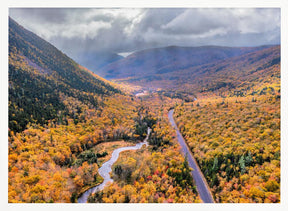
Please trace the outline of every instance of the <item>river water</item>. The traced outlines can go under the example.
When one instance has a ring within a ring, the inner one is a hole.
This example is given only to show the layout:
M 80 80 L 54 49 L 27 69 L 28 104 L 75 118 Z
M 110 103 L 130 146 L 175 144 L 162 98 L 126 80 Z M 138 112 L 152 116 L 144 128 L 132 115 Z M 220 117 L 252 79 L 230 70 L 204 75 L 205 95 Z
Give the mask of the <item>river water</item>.
M 139 149 L 144 145 L 148 146 L 148 142 L 147 141 L 151 130 L 152 129 L 148 128 L 147 135 L 143 142 L 138 143 L 134 146 L 122 147 L 114 150 L 112 153 L 111 159 L 104 163 L 98 170 L 100 176 L 103 177 L 104 181 L 100 184 L 94 187 L 89 189 L 81 195 L 78 199 L 78 203 L 86 203 L 88 198 L 91 193 L 95 193 L 95 192 L 103 190 L 107 183 L 110 182 L 111 182 L 112 184 L 113 180 L 110 176 L 110 172 L 112 171 L 112 165 L 116 162 L 118 158 L 120 153 L 127 150 L 135 150 Z

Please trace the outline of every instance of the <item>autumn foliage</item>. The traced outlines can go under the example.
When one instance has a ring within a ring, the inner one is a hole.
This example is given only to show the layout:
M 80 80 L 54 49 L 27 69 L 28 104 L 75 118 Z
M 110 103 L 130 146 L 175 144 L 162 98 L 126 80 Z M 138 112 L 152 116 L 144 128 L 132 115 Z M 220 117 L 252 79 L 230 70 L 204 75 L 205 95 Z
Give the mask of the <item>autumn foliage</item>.
M 270 84 L 266 83 L 244 96 L 228 96 L 225 98 L 208 98 L 184 105 L 176 107 L 175 114 L 179 127 L 196 159 L 210 186 L 217 202 L 234 202 L 239 203 L 246 202 L 267 202 L 272 203 L 280 201 L 280 91 L 280 86 L 276 84 Z
M 88 202 L 113 203 L 190 203 L 194 203 L 201 202 L 196 189 L 191 173 L 191 169 L 184 157 L 180 152 L 180 149 L 174 137 L 174 132 L 168 120 L 167 110 L 174 103 L 168 98 L 160 99 L 158 95 L 145 97 L 146 101 L 142 103 L 143 107 L 143 121 L 149 124 L 153 119 L 157 120 L 154 124 L 150 125 L 152 129 L 151 135 L 148 141 L 150 145 L 136 151 L 126 151 L 121 153 L 119 158 L 112 168 L 113 183 L 105 187 L 103 191 L 97 192 L 89 197 Z M 153 99 L 153 104 L 148 102 Z M 146 107 L 147 103 L 151 106 Z M 162 115 L 157 115 L 162 113 Z
M 9 78 L 8 183 L 8 202 L 13 203 L 76 202 L 80 194 L 103 181 L 98 172 L 103 162 L 110 158 L 113 146 L 107 151 L 97 151 L 101 143 L 118 141 L 123 145 L 133 145 L 146 137 L 148 126 L 152 129 L 147 146 L 135 151 L 123 151 L 112 167 L 111 177 L 115 180 L 102 190 L 90 196 L 88 202 L 118 203 L 188 203 L 201 202 L 192 177 L 190 168 L 177 143 L 175 132 L 168 120 L 168 111 L 175 108 L 174 117 L 179 128 L 198 163 L 210 187 L 216 202 L 231 203 L 280 203 L 280 101 L 281 97 L 280 80 L 280 46 L 267 47 L 230 57 L 225 60 L 201 63 L 174 71 L 165 71 L 153 76 L 128 79 L 135 84 L 146 84 L 151 79 L 164 89 L 151 90 L 140 97 L 130 94 L 138 89 L 127 86 L 117 85 L 101 78 L 72 60 L 53 46 L 9 19 Z

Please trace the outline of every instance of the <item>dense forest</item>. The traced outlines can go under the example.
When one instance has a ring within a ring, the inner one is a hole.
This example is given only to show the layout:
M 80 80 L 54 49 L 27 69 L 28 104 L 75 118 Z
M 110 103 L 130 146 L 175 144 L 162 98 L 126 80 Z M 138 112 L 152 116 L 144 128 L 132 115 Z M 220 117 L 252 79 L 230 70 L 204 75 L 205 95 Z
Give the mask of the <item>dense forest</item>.
M 90 187 L 97 185 L 103 180 L 98 173 L 98 169 L 106 158 L 113 152 L 107 151 L 96 153 L 96 148 L 103 143 L 125 140 L 128 145 L 132 145 L 146 136 L 147 127 L 152 127 L 149 149 L 141 149 L 141 153 L 128 155 L 130 160 L 138 162 L 134 165 L 117 163 L 114 177 L 117 182 L 111 187 L 106 188 L 121 190 L 118 195 L 112 196 L 94 196 L 96 202 L 153 202 L 199 202 L 200 200 L 195 189 L 189 167 L 180 153 L 175 140 L 173 140 L 166 115 L 168 109 L 160 106 L 171 102 L 165 98 L 166 102 L 162 102 L 158 95 L 152 97 L 148 100 L 156 103 L 152 107 L 146 99 L 139 99 L 119 90 L 119 87 L 99 77 L 76 63 L 51 45 L 32 33 L 23 28 L 10 18 L 9 23 L 9 180 L 9 196 L 8 201 L 13 203 L 22 202 L 76 202 L 79 195 Z M 148 167 L 147 162 L 154 162 Z M 146 169 L 143 173 L 140 166 Z M 132 188 L 133 183 L 139 185 Z M 161 111 L 161 118 L 157 114 Z M 129 195 L 127 189 L 132 191 Z M 185 186 L 186 181 L 190 186 Z M 151 198 L 152 193 L 156 194 Z
M 105 187 L 103 191 L 97 192 L 88 198 L 88 202 L 93 203 L 95 202 L 100 203 L 110 203 L 116 202 L 123 203 L 197 203 L 202 202 L 198 195 L 196 189 L 191 173 L 191 169 L 184 157 L 180 153 L 180 149 L 175 140 L 173 130 L 168 120 L 168 109 L 180 100 L 172 101 L 168 98 L 155 94 L 143 98 L 140 110 L 143 117 L 144 125 L 149 125 L 152 130 L 149 140 L 149 146 L 136 151 L 126 151 L 121 153 L 119 158 L 116 163 L 112 166 L 112 176 L 115 182 Z
M 9 21 L 9 202 L 66 202 L 75 201 L 75 197 L 85 188 L 98 183 L 103 179 L 97 175 L 97 158 L 103 156 L 95 154 L 89 149 L 101 142 L 119 140 L 119 139 L 135 141 L 140 138 L 136 131 L 137 109 L 138 103 L 129 95 L 123 93 L 111 83 L 97 76 L 85 68 L 80 66 L 54 47 L 31 32 L 27 31 L 10 18 Z
M 277 83 L 272 79 L 259 84 L 258 87 L 241 95 L 235 95 L 236 91 L 232 92 L 225 97 L 221 98 L 217 97 L 207 97 L 192 103 L 188 103 L 177 106 L 175 110 L 175 115 L 179 127 L 196 159 L 210 186 L 217 202 L 267 202 L 271 203 L 280 201 L 280 81 Z M 280 70 L 275 68 L 275 74 Z
M 101 98 L 121 92 L 108 82 L 96 77 L 93 73 L 80 66 L 53 46 L 32 33 L 24 29 L 13 20 L 9 18 L 9 130 L 16 132 L 23 131 L 28 123 L 48 124 L 48 120 L 53 120 L 59 122 L 63 121 L 63 116 L 70 116 L 79 122 L 79 115 L 73 111 L 71 112 L 63 102 L 64 98 L 72 98 L 87 105 L 91 108 L 97 108 L 101 106 L 99 98 Z
M 104 189 L 89 196 L 88 203 L 197 203 L 202 202 L 191 174 L 191 169 L 177 142 L 176 134 L 168 119 L 168 110 L 175 109 L 174 118 L 211 189 L 215 202 L 252 203 L 280 203 L 280 101 L 281 97 L 280 78 L 280 46 L 264 46 L 253 48 L 202 48 L 200 56 L 192 49 L 189 54 L 199 56 L 195 64 L 190 64 L 189 57 L 185 58 L 185 65 L 177 69 L 181 63 L 178 56 L 173 65 L 167 59 L 163 64 L 162 71 L 148 76 L 130 78 L 118 80 L 116 84 L 102 78 L 78 64 L 49 43 L 24 28 L 9 17 L 9 77 L 8 184 L 8 201 L 12 203 L 77 202 L 78 197 L 88 189 L 102 183 L 103 179 L 97 170 L 110 158 L 114 149 L 120 146 L 132 146 L 141 141 L 147 136 L 147 127 L 152 130 L 148 140 L 149 145 L 138 150 L 122 152 L 112 167 L 111 177 L 115 181 L 107 185 Z M 126 62 L 137 61 L 135 56 L 145 54 L 150 59 L 149 50 L 127 58 Z M 158 53 L 168 49 L 170 56 L 176 54 L 174 46 L 166 49 L 151 50 Z M 145 94 L 137 97 L 133 95 L 145 89 Z M 201 58 L 209 49 L 215 52 Z M 211 57 L 216 53 L 223 57 Z M 182 55 L 187 49 L 181 48 Z M 153 84 L 159 89 L 149 85 Z

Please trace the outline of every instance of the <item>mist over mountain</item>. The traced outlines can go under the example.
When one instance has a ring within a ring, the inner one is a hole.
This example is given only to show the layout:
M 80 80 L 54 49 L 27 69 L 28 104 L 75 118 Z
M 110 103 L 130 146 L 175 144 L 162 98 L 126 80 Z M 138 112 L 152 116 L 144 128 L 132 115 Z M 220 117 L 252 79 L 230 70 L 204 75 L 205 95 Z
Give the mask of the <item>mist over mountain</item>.
M 15 203 L 184 203 L 279 203 L 281 184 L 281 117 L 280 113 L 281 95 L 281 45 L 270 45 L 273 37 L 278 41 L 280 27 L 277 23 L 280 9 L 273 10 L 219 9 L 175 10 L 171 17 L 173 10 L 151 9 L 138 10 L 122 9 L 87 10 L 77 9 L 33 9 L 16 10 L 17 22 L 9 17 L 9 70 L 8 169 L 8 203 Z M 254 44 L 251 36 L 266 45 L 255 47 L 191 46 L 185 38 L 199 41 L 209 45 L 214 43 L 220 35 L 231 46 L 250 46 L 237 41 L 242 40 Z M 54 39 L 65 44 L 60 49 L 72 56 L 75 61 L 50 43 Z M 28 30 L 17 23 L 19 19 L 33 26 Z M 42 16 L 38 23 L 33 25 L 33 20 Z M 238 37 L 237 33 L 247 35 Z M 175 44 L 174 39 L 181 42 Z
M 176 64 L 175 66 L 169 65 L 171 71 L 162 72 L 158 71 L 155 73 L 144 74 L 124 79 L 118 79 L 119 81 L 156 89 L 161 88 L 168 90 L 172 89 L 189 93 L 210 92 L 208 91 L 217 92 L 223 90 L 235 90 L 240 89 L 240 87 L 254 86 L 256 83 L 260 84 L 267 80 L 278 80 L 280 77 L 280 46 L 261 46 L 263 47 L 251 48 L 250 49 L 244 48 L 246 53 L 214 62 L 210 58 L 208 61 L 203 59 L 206 63 L 199 65 L 191 65 L 185 68 L 180 68 Z M 138 75 L 136 67 L 135 69 L 136 74 Z
M 113 62 L 123 59 L 124 57 L 121 56 L 115 53 L 107 52 L 83 52 L 79 54 L 78 55 L 75 59 L 77 62 L 83 66 L 84 66 L 95 73 L 97 73 L 98 70 Z
M 214 62 L 222 61 L 229 58 L 241 55 L 263 49 L 267 48 L 270 46 L 250 47 L 228 47 L 212 46 L 192 47 L 188 47 L 168 46 L 168 47 L 149 49 L 137 52 L 136 52 L 121 60 L 112 63 L 100 69 L 97 73 L 103 77 L 109 79 L 113 79 L 129 77 L 141 77 L 150 75 L 159 74 L 163 74 L 171 72 L 189 68 L 195 66 L 206 64 Z

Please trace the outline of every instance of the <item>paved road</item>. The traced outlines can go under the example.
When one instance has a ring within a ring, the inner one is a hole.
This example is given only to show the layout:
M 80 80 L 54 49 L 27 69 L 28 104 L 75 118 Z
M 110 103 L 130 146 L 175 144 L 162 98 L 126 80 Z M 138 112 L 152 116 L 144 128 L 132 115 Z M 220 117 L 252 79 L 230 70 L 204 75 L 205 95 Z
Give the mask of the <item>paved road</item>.
M 198 165 L 189 149 L 189 148 L 186 143 L 175 122 L 173 118 L 173 114 L 174 110 L 170 110 L 168 114 L 169 120 L 173 127 L 176 129 L 177 139 L 180 145 L 181 145 L 182 151 L 187 157 L 188 162 L 190 167 L 193 168 L 192 175 L 196 185 L 198 193 L 199 193 L 201 200 L 205 203 L 214 203 L 214 201 L 211 192 L 207 183 Z

